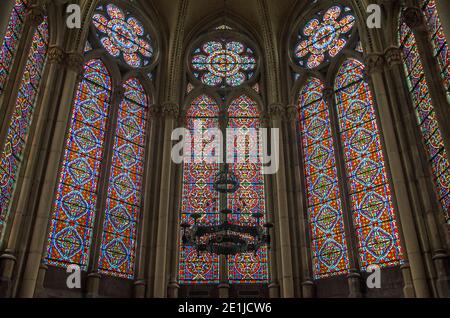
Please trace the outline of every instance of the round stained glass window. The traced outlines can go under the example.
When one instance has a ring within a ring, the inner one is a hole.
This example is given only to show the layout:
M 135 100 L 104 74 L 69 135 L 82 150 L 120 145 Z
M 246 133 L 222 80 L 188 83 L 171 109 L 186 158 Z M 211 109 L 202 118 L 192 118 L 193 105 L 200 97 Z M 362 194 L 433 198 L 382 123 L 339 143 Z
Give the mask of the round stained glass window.
M 335 57 L 346 45 L 351 35 L 355 22 L 355 17 L 349 7 L 333 6 L 327 10 L 319 12 L 314 17 L 301 27 L 298 37 L 294 52 L 296 61 L 300 67 L 315 68 Z
M 223 40 L 215 40 L 206 42 L 201 47 L 194 50 L 191 61 L 191 66 L 193 71 L 193 75 L 205 85 L 216 87 L 224 87 L 228 86 L 235 87 L 240 85 L 249 80 L 254 76 L 257 66 L 255 55 L 253 50 L 241 42 L 232 40 Z
M 93 24 L 100 42 L 111 56 L 120 58 L 128 65 L 134 68 L 146 66 L 150 64 L 154 52 L 150 36 L 146 31 L 142 23 L 128 12 L 112 4 L 98 7 L 93 17 Z

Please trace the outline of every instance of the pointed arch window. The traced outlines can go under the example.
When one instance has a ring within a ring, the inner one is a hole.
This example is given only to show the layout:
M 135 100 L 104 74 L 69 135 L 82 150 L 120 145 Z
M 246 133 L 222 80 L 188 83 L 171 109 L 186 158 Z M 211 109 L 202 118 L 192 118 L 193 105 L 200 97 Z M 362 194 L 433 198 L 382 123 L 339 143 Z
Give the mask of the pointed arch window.
M 87 62 L 84 66 L 84 76 L 77 89 L 65 147 L 64 156 L 51 219 L 47 250 L 47 264 L 64 267 L 70 264 L 77 264 L 85 271 L 87 268 L 95 218 L 99 192 L 99 181 L 101 169 L 101 163 L 104 157 L 104 151 L 107 121 L 110 115 L 111 109 L 110 105 L 111 101 L 112 83 L 110 74 L 103 62 L 97 58 Z
M 190 163 L 187 159 L 183 165 L 183 182 L 181 216 L 181 223 L 189 222 L 191 225 L 193 221 L 190 217 L 193 213 L 199 213 L 203 216 L 198 221 L 204 224 L 217 224 L 219 221 L 219 198 L 218 194 L 213 187 L 214 178 L 218 171 L 219 167 L 217 163 L 210 163 L 205 160 L 206 156 L 202 156 L 202 152 L 199 152 L 208 141 L 207 136 L 202 135 L 207 128 L 219 128 L 219 107 L 215 100 L 209 96 L 205 95 L 201 95 L 192 101 L 186 115 L 186 126 L 190 131 L 192 135 L 201 133 L 200 138 L 193 138 L 191 145 L 191 149 L 195 150 L 190 154 Z M 219 283 L 219 256 L 208 252 L 199 253 L 193 248 L 180 244 L 181 248 L 179 266 L 179 277 L 180 283 L 187 284 L 196 284 Z
M 39 25 L 34 33 L 30 50 L 27 57 L 25 67 L 19 87 L 17 96 L 8 128 L 5 144 L 1 153 L 0 178 L 0 237 L 2 236 L 4 227 L 8 217 L 11 202 L 18 176 L 30 127 L 32 121 L 37 98 L 42 76 L 46 65 L 47 53 L 49 38 L 47 17 L 44 17 L 44 21 Z M 12 61 L 4 60 L 2 55 L 2 63 L 9 63 Z M 16 8 L 13 10 L 20 10 Z
M 359 263 L 362 270 L 366 270 L 369 265 L 374 264 L 384 267 L 398 265 L 403 258 L 398 229 L 391 194 L 391 187 L 388 180 L 374 105 L 374 100 L 369 86 L 364 77 L 364 67 L 362 63 L 354 59 L 346 59 L 340 68 L 335 80 L 335 98 L 344 157 L 346 172 L 349 184 L 348 189 L 354 228 L 358 239 Z
M 117 127 L 115 133 L 112 160 L 112 165 L 110 173 L 104 222 L 99 263 L 100 271 L 116 276 L 127 278 L 133 278 L 134 273 L 137 230 L 137 225 L 142 205 L 142 191 L 144 163 L 148 104 L 147 97 L 141 83 L 135 77 L 124 82 L 125 97 L 120 104 L 118 114 Z
M 417 48 L 416 37 L 412 31 L 405 22 L 401 21 L 398 34 L 403 60 L 404 69 L 410 94 L 414 106 L 417 121 L 427 153 L 427 156 L 431 167 L 438 196 L 440 202 L 444 211 L 447 222 L 450 222 L 450 167 L 448 155 L 444 145 L 441 131 L 439 127 L 424 70 L 421 57 Z M 447 46 L 443 44 L 441 53 L 448 54 Z M 448 71 L 446 77 L 448 81 Z M 437 20 L 432 24 L 435 25 Z M 441 26 L 438 30 L 442 30 Z M 439 65 L 443 65 L 441 61 Z
M 29 5 L 30 0 L 16 0 L 12 11 L 11 12 L 5 35 L 1 48 L 0 55 L 0 95 L 2 95 L 5 86 L 10 72 L 17 49 L 22 33 L 24 25 L 25 15 L 27 9 Z
M 264 214 L 264 220 L 266 219 L 264 178 L 262 174 L 262 167 L 260 158 L 262 146 L 258 130 L 261 126 L 260 117 L 260 113 L 257 104 L 253 99 L 246 95 L 241 95 L 232 101 L 228 108 L 228 128 L 236 131 L 233 139 L 227 141 L 227 145 L 233 144 L 235 150 L 233 154 L 227 151 L 227 155 L 231 155 L 233 158 L 231 166 L 240 182 L 240 188 L 234 193 L 228 194 L 227 199 L 227 208 L 234 212 L 229 216 L 230 221 L 240 224 L 247 224 L 255 222 L 252 214 L 260 213 Z M 268 252 L 267 247 L 261 247 L 256 254 L 252 253 L 243 253 L 228 257 L 228 278 L 231 283 L 263 283 L 268 281 Z M 238 156 L 242 156 L 244 160 L 239 160 Z
M 306 83 L 300 93 L 298 103 L 298 123 L 304 161 L 304 174 L 306 187 L 309 230 L 311 238 L 314 275 L 316 279 L 342 274 L 348 272 L 349 264 L 342 209 L 336 164 L 336 160 L 329 112 L 327 103 L 323 95 L 324 85 L 319 79 L 310 78 Z

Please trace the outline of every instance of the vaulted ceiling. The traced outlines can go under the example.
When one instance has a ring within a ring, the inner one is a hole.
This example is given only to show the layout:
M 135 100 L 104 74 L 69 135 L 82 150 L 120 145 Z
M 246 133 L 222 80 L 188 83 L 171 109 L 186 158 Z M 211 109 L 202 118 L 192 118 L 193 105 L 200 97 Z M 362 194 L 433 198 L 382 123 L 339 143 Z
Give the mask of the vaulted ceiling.
M 223 16 L 223 12 L 227 11 L 231 15 L 237 16 L 254 28 L 257 33 L 262 31 L 261 7 L 263 2 L 266 2 L 265 9 L 272 26 L 274 33 L 278 33 L 292 12 L 294 7 L 298 0 L 204 0 L 187 0 L 187 13 L 185 17 L 185 34 L 187 34 L 200 23 L 205 19 L 211 16 Z M 175 27 L 181 0 L 139 0 L 143 6 L 152 5 L 163 23 L 167 26 L 171 32 Z

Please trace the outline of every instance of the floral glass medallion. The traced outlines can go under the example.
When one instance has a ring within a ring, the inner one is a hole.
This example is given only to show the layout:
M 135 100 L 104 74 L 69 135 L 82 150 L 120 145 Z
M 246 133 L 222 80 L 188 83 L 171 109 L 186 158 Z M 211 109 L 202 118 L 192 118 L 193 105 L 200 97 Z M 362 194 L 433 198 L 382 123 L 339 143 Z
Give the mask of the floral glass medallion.
M 355 17 L 349 7 L 333 6 L 324 12 L 318 13 L 302 27 L 298 35 L 298 39 L 294 50 L 295 60 L 300 67 L 315 68 L 335 57 L 346 45 L 351 35 L 355 22 Z
M 254 51 L 243 43 L 238 41 L 221 39 L 206 42 L 201 47 L 194 50 L 191 61 L 191 65 L 193 70 L 193 75 L 205 85 L 216 87 L 224 87 L 229 86 L 234 87 L 239 86 L 252 78 L 257 67 Z
M 93 24 L 100 42 L 110 55 L 114 57 L 120 58 L 128 65 L 134 68 L 137 68 L 149 65 L 154 54 L 151 37 L 146 31 L 142 23 L 130 13 L 112 4 L 98 7 L 93 17 Z

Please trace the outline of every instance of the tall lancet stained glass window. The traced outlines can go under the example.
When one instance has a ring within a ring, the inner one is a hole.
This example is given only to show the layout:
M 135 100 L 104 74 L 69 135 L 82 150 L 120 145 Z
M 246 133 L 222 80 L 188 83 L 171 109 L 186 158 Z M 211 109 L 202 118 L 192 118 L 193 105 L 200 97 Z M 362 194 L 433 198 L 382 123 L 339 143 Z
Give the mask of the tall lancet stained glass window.
M 30 1 L 28 0 L 16 0 L 13 9 L 10 14 L 9 20 L 6 31 L 3 43 L 2 44 L 0 54 L 0 97 L 2 94 L 11 68 L 13 64 L 13 62 L 22 33 L 24 25 L 25 13 Z
M 65 267 L 69 264 L 78 264 L 84 271 L 87 267 L 98 198 L 98 185 L 104 149 L 106 123 L 110 114 L 111 84 L 110 74 L 101 60 L 94 59 L 87 62 L 84 66 L 84 76 L 77 89 L 71 117 L 69 130 L 67 135 L 63 161 L 60 173 L 51 220 L 48 239 L 46 260 L 48 264 Z
M 262 144 L 259 133 L 260 124 L 260 113 L 256 102 L 246 95 L 242 95 L 232 101 L 228 108 L 228 128 L 233 132 L 230 136 L 227 132 L 227 162 L 232 162 L 230 167 L 235 173 L 240 183 L 239 189 L 234 193 L 228 194 L 227 201 L 228 208 L 234 212 L 228 217 L 232 223 L 245 224 L 252 224 L 257 221 L 251 216 L 257 213 L 265 214 L 265 205 L 264 178 L 262 174 L 261 156 L 262 152 Z M 268 251 L 266 247 L 261 247 L 256 254 L 252 253 L 243 253 L 228 257 L 228 278 L 231 283 L 264 283 L 268 281 Z
M 100 271 L 116 276 L 127 278 L 133 278 L 134 274 L 137 228 L 141 206 L 142 189 L 146 134 L 148 102 L 144 89 L 137 79 L 133 78 L 125 82 L 124 86 L 125 96 L 119 107 L 118 118 L 114 142 L 112 165 L 110 173 L 108 190 L 99 263 Z
M 403 257 L 398 228 L 391 195 L 391 187 L 388 181 L 374 105 L 373 97 L 369 86 L 364 77 L 364 65 L 355 59 L 347 59 L 341 66 L 335 80 L 335 97 L 344 156 L 350 199 L 352 217 L 358 243 L 360 268 L 365 271 L 369 265 L 374 264 L 384 267 L 400 264 Z
M 213 188 L 214 178 L 218 171 L 218 161 L 215 154 L 206 150 L 205 146 L 210 143 L 212 137 L 208 135 L 206 128 L 218 128 L 219 105 L 208 95 L 201 95 L 193 100 L 187 112 L 186 126 L 193 136 L 197 134 L 190 144 L 191 152 L 185 155 L 183 166 L 183 182 L 181 216 L 181 223 L 194 222 L 190 216 L 194 213 L 199 213 L 203 216 L 197 222 L 211 225 L 219 223 L 219 199 L 218 194 Z M 219 283 L 219 259 L 217 255 L 206 252 L 199 253 L 191 247 L 180 244 L 179 279 L 181 284 L 196 284 Z
M 444 147 L 442 136 L 434 110 L 433 103 L 429 91 L 421 58 L 417 48 L 415 36 L 410 28 L 405 23 L 400 21 L 399 36 L 400 46 L 403 52 L 403 63 L 412 102 L 415 108 L 416 119 L 419 126 L 432 170 L 439 199 L 443 208 L 447 222 L 450 222 L 450 168 L 448 155 Z
M 21 81 L 19 85 L 18 94 L 14 107 L 8 130 L 4 147 L 1 154 L 0 177 L 0 237 L 7 218 L 15 184 L 16 184 L 20 165 L 23 159 L 23 154 L 33 116 L 35 106 L 38 94 L 39 87 L 46 63 L 49 38 L 47 18 L 45 17 L 43 22 L 38 26 L 33 36 L 30 51 L 29 51 Z
M 331 129 L 330 116 L 327 103 L 323 95 L 324 85 L 319 79 L 310 78 L 306 83 L 300 93 L 298 103 L 298 121 L 304 165 L 304 175 L 307 197 L 308 220 L 310 231 L 314 277 L 317 279 L 342 274 L 348 272 L 349 262 L 340 195 L 333 138 Z
M 422 0 L 422 8 L 425 15 L 428 29 L 428 33 L 430 37 L 433 48 L 433 52 L 439 64 L 441 74 L 445 87 L 447 93 L 447 97 L 450 102 L 450 60 L 448 44 L 438 13 L 436 5 L 436 0 Z

